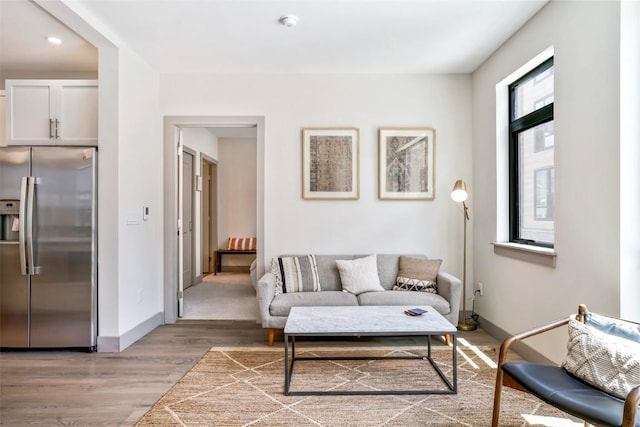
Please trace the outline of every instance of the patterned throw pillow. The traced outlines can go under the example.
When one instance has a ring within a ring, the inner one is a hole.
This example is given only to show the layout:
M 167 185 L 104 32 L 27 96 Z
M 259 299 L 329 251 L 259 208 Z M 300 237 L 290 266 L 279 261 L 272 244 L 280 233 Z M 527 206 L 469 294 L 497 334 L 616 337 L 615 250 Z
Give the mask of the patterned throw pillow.
M 317 291 L 321 290 L 315 255 L 306 255 L 308 256 L 288 257 L 284 257 L 274 258 L 272 265 L 272 272 L 276 277 L 276 295 L 283 293 Z
M 420 291 L 433 293 L 437 293 L 437 286 L 436 279 L 442 260 L 438 259 L 419 258 L 407 256 L 401 256 L 399 260 L 399 272 L 393 290 L 408 291 Z
M 632 341 L 605 334 L 576 320 L 571 320 L 569 324 L 569 334 L 568 351 L 563 367 L 570 373 L 588 383 L 604 391 L 620 398 L 624 399 L 631 389 L 640 384 L 640 344 Z
M 427 280 L 414 279 L 398 276 L 396 280 L 396 284 L 393 286 L 393 290 L 408 291 L 416 291 L 433 293 L 437 293 L 437 286 L 435 282 Z

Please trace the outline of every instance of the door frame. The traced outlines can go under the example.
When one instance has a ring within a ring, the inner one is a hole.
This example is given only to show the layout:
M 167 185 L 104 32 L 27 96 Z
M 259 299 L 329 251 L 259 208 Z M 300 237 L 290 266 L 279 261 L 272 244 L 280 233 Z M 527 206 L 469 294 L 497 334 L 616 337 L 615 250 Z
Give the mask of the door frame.
M 163 144 L 164 170 L 163 178 L 164 196 L 164 285 L 164 323 L 175 323 L 178 318 L 177 314 L 178 308 L 177 300 L 178 294 L 178 274 L 183 273 L 178 271 L 178 233 L 179 229 L 177 212 L 179 203 L 177 187 L 178 177 L 178 153 L 181 149 L 179 143 L 180 129 L 185 128 L 239 127 L 256 127 L 256 133 L 257 179 L 256 222 L 257 239 L 256 272 L 259 278 L 263 273 L 265 264 L 264 257 L 264 235 L 265 166 L 265 120 L 263 116 L 164 116 Z

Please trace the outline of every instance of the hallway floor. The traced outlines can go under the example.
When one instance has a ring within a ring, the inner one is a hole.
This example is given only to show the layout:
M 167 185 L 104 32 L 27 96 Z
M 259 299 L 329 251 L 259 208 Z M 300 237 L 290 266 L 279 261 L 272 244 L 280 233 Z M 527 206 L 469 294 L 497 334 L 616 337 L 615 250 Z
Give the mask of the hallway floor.
M 210 274 L 204 277 L 203 281 L 186 289 L 184 295 L 185 314 L 181 319 L 188 320 L 256 320 L 256 295 L 248 273 L 237 273 L 223 272 L 216 275 Z

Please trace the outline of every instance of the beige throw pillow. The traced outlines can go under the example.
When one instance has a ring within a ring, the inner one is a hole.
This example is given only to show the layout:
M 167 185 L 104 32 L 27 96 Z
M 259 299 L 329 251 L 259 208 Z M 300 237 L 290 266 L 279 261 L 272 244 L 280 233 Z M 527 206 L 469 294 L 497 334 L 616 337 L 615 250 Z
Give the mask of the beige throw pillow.
M 336 264 L 338 269 L 342 285 L 343 291 L 349 292 L 356 295 L 366 292 L 381 291 L 385 289 L 381 286 L 377 269 L 377 258 L 375 254 L 370 256 L 353 260 L 336 260 Z

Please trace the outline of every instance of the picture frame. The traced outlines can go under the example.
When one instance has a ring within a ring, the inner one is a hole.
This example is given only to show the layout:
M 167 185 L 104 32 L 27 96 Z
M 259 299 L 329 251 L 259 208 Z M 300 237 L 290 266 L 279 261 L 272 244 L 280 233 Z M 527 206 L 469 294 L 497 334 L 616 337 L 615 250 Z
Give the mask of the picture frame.
M 355 200 L 359 198 L 359 159 L 360 155 L 359 144 L 359 128 L 303 128 L 302 133 L 302 197 L 306 200 Z
M 380 128 L 379 133 L 379 199 L 404 200 L 433 200 L 435 196 L 435 129 L 431 128 L 392 128 L 384 129 Z

